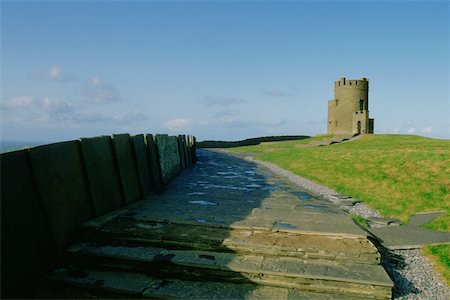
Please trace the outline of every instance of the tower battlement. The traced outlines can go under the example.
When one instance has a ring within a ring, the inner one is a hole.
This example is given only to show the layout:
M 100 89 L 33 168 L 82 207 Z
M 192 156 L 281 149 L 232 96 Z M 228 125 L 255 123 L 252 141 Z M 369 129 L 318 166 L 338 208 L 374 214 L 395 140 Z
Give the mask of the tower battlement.
M 356 80 L 349 80 L 344 77 L 343 77 L 338 80 L 334 82 L 334 87 L 337 88 L 343 87 L 360 88 L 368 88 L 369 83 L 368 79 L 363 77 L 363 78 Z

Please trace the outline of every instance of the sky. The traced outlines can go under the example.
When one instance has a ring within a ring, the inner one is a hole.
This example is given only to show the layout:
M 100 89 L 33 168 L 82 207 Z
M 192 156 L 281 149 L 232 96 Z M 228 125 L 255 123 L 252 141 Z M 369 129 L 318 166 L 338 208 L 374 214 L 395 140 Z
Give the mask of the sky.
M 326 133 L 327 103 L 333 96 L 333 82 L 341 77 L 350 79 L 369 78 L 369 116 L 375 119 L 375 133 L 413 134 L 430 137 L 450 139 L 450 1 L 119 1 L 1 1 L 1 140 L 42 141 L 50 142 L 117 133 L 158 133 L 195 135 L 198 140 L 238 140 L 252 137 L 278 135 L 314 135 Z

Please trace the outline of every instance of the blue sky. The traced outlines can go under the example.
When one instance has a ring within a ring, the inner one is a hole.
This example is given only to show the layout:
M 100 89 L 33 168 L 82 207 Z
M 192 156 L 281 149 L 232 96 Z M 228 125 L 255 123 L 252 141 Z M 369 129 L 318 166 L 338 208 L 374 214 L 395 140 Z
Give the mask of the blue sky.
M 407 133 L 439 138 L 450 138 L 449 70 L 450 48 L 449 1 L 262 1 L 162 1 L 1 1 L 1 140 L 55 141 L 122 132 L 141 133 L 195 134 L 199 140 L 211 139 L 234 140 L 259 136 L 301 134 L 314 135 L 326 132 L 327 101 L 333 98 L 333 82 L 341 77 L 352 79 L 367 77 L 370 83 L 369 100 L 371 117 L 375 118 L 375 133 Z

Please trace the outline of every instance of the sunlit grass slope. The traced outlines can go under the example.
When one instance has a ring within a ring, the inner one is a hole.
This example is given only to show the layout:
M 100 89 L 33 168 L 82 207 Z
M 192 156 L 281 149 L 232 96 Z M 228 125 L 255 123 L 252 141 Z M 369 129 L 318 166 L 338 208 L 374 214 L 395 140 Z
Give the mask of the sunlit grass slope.
M 358 140 L 350 142 L 321 147 L 303 147 L 313 140 L 322 140 L 328 136 L 320 136 L 299 141 L 264 143 L 254 146 L 235 148 L 229 151 L 242 152 L 251 152 L 255 154 L 255 158 L 271 162 L 298 175 L 308 178 L 332 188 L 341 193 L 350 195 L 361 200 L 387 217 L 399 218 L 405 223 L 413 213 L 442 210 L 448 213 L 425 226 L 437 230 L 450 231 L 450 140 L 440 140 L 408 135 L 366 135 Z M 434 253 L 444 266 L 447 273 L 446 278 L 450 281 L 450 261 L 450 245 L 428 248 L 428 253 Z

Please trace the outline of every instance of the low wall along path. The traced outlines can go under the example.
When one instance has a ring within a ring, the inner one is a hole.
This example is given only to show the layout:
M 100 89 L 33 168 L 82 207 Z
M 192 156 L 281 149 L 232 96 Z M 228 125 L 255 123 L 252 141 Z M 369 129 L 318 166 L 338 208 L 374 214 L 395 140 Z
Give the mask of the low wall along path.
M 28 298 L 33 296 L 43 277 L 61 263 L 67 248 L 77 240 L 80 225 L 99 216 L 145 199 L 150 199 L 152 195 L 163 190 L 165 184 L 169 182 L 183 169 L 192 165 L 195 160 L 195 138 L 190 136 L 173 137 L 166 135 L 157 135 L 156 139 L 151 135 L 140 135 L 118 134 L 118 135 L 89 138 L 53 144 L 1 154 L 1 294 L 2 298 Z M 190 153 L 188 158 L 185 153 Z

